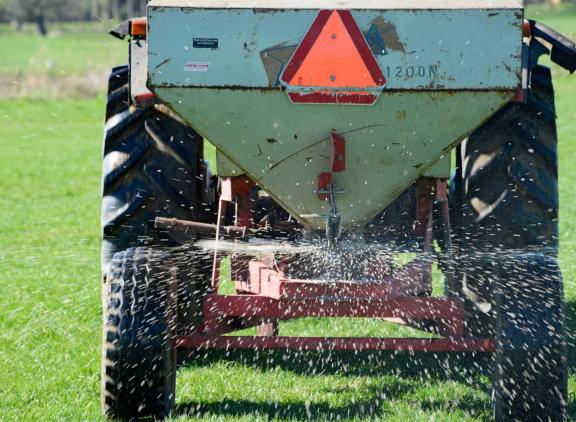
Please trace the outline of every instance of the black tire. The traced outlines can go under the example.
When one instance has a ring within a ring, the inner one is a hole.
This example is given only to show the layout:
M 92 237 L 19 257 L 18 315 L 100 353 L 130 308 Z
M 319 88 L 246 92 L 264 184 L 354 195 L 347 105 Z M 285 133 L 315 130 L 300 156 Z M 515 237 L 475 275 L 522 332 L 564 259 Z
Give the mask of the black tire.
M 550 70 L 542 66 L 537 66 L 532 70 L 531 85 L 526 103 L 510 103 L 468 138 L 462 146 L 462 179 L 452 181 L 451 206 L 456 225 L 454 241 L 463 288 L 462 294 L 469 299 L 466 325 L 470 336 L 495 337 L 496 347 L 493 385 L 496 420 L 561 420 L 565 419 L 566 372 L 562 281 L 557 262 L 558 232 L 557 135 L 555 117 L 554 94 Z
M 109 82 L 104 148 L 103 175 L 102 225 L 103 231 L 102 264 L 103 275 L 107 273 L 107 268 L 113 255 L 130 247 L 162 243 L 153 227 L 156 216 L 194 220 L 204 220 L 202 204 L 204 165 L 202 156 L 203 140 L 197 133 L 162 105 L 152 104 L 137 107 L 131 104 L 129 92 L 129 68 L 125 66 L 113 69 Z
M 562 280 L 557 261 L 554 256 L 531 252 L 525 253 L 514 252 L 509 256 L 498 259 L 500 266 L 499 277 L 494 288 L 494 300 L 496 312 L 496 346 L 493 371 L 493 397 L 494 415 L 496 421 L 565 421 L 567 417 L 566 410 L 567 388 L 567 371 Z
M 464 260 L 458 266 L 462 271 L 461 276 L 464 294 L 483 311 L 469 320 L 469 327 L 474 335 L 494 336 L 489 316 L 492 301 L 492 278 L 499 271 L 492 257 L 497 250 L 545 250 L 548 255 L 557 256 L 558 236 L 557 134 L 555 118 L 554 94 L 550 70 L 542 66 L 537 66 L 532 70 L 531 85 L 527 103 L 510 103 L 468 138 L 462 145 L 462 180 L 452 180 L 450 200 L 455 234 L 454 243 L 457 255 Z
M 502 110 L 468 138 L 462 146 L 464 204 L 462 216 L 462 231 L 466 237 L 465 245 L 472 243 L 477 249 L 487 249 L 496 247 L 501 249 L 548 248 L 555 254 L 558 246 L 558 201 L 557 134 L 555 118 L 554 94 L 550 70 L 538 65 L 532 72 L 532 86 L 527 104 L 511 103 Z
M 133 420 L 143 418 L 154 418 L 161 419 L 169 415 L 173 408 L 175 399 L 176 360 L 174 343 L 175 339 L 176 312 L 175 308 L 176 292 L 174 269 L 168 265 L 171 257 L 149 249 L 139 248 L 126 250 L 115 255 L 112 260 L 107 278 L 108 297 L 104 314 L 102 370 L 102 411 L 107 417 L 125 420 Z

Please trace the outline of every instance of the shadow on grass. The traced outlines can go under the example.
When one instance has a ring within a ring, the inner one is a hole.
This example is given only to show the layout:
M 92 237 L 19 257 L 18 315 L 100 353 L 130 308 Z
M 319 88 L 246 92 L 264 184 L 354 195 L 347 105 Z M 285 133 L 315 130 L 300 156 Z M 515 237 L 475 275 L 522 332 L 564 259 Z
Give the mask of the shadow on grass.
M 342 352 L 262 351 L 244 351 L 214 351 L 186 359 L 186 367 L 200 367 L 214 363 L 233 362 L 263 371 L 280 369 L 304 376 L 335 375 L 373 377 L 390 376 L 384 381 L 370 384 L 363 393 L 364 399 L 338 405 L 305 402 L 279 403 L 263 401 L 237 400 L 224 399 L 216 402 L 188 402 L 177 405 L 175 414 L 192 416 L 211 415 L 241 417 L 260 415 L 270 418 L 301 420 L 312 418 L 326 420 L 382 416 L 387 411 L 386 402 L 390 400 L 400 401 L 414 393 L 426 382 L 452 381 L 482 391 L 487 399 L 481 399 L 482 395 L 468 395 L 456 404 L 449 399 L 424 398 L 417 404 L 421 410 L 430 411 L 457 409 L 471 416 L 478 416 L 482 419 L 491 413 L 489 399 L 491 392 L 489 382 L 491 366 L 490 356 L 486 354 L 432 353 L 361 352 L 357 353 Z M 566 306 L 566 326 L 568 334 L 568 367 L 571 374 L 576 370 L 576 302 L 568 302 Z M 569 398 L 568 409 L 569 420 L 576 420 L 576 401 L 573 395 Z
M 258 402 L 246 400 L 233 400 L 227 399 L 213 403 L 186 403 L 177 406 L 176 415 L 197 417 L 208 416 L 224 416 L 240 418 L 246 418 L 258 416 L 263 416 L 268 419 L 306 420 L 310 419 L 319 420 L 334 420 L 382 417 L 388 410 L 385 404 L 387 397 L 392 397 L 396 400 L 400 400 L 412 392 L 417 387 L 413 387 L 403 392 L 395 391 L 393 396 L 387 395 L 386 388 L 371 389 L 364 400 L 358 400 L 353 403 L 336 406 L 325 403 L 286 403 Z M 486 404 L 478 399 L 471 399 L 458 406 L 462 411 L 474 415 L 485 413 Z M 433 411 L 450 408 L 450 404 L 426 400 L 420 404 L 421 409 Z
M 226 399 L 211 403 L 186 403 L 178 406 L 175 414 L 200 417 L 206 415 L 228 416 L 246 418 L 250 416 L 259 415 L 272 419 L 306 420 L 312 418 L 323 420 L 334 420 L 346 418 L 358 418 L 377 414 L 381 408 L 384 398 L 392 394 L 401 397 L 412 392 L 412 387 L 402 383 L 394 384 L 388 389 L 381 389 L 373 386 L 367 389 L 365 399 L 346 404 L 335 406 L 325 403 L 295 402 L 287 403 L 260 402 L 245 400 L 234 400 Z

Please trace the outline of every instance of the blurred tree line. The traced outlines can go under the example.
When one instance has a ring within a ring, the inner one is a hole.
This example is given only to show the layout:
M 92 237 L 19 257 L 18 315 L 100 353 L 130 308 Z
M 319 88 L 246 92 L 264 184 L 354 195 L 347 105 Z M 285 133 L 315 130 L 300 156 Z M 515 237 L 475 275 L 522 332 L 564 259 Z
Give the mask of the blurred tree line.
M 8 21 L 12 22 L 16 30 L 21 29 L 23 23 L 31 22 L 37 26 L 39 35 L 47 35 L 47 21 L 80 21 L 103 20 L 121 20 L 136 16 L 141 16 L 145 14 L 145 8 L 148 0 L 0 0 L 0 21 Z

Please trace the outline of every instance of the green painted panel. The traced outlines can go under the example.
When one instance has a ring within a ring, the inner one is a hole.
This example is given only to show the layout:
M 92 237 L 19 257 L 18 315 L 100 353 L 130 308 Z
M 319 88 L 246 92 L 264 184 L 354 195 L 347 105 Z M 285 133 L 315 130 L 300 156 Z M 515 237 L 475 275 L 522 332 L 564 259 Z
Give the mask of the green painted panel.
M 422 9 L 386 10 L 385 1 L 381 6 L 383 10 L 354 10 L 351 14 L 366 38 L 387 80 L 387 90 L 515 89 L 520 83 L 523 11 L 518 9 L 426 10 L 426 2 L 422 1 Z M 149 82 L 152 86 L 193 87 L 241 87 L 264 88 L 279 86 L 278 77 L 318 14 L 318 10 L 213 9 L 191 8 L 187 9 L 150 6 L 149 11 Z
M 307 227 L 320 229 L 324 227 L 328 204 L 319 200 L 315 193 L 318 175 L 330 170 L 330 132 L 335 131 L 344 135 L 347 141 L 347 171 L 335 175 L 335 185 L 345 191 L 337 199 L 344 226 L 349 229 L 365 224 L 438 161 L 444 155 L 449 155 L 451 148 L 510 100 L 514 93 L 510 91 L 400 92 L 384 92 L 376 104 L 370 107 L 348 106 L 293 105 L 283 91 L 195 88 L 157 88 L 156 93 L 239 167 L 252 177 L 273 197 Z
M 451 151 L 442 155 L 438 162 L 426 170 L 423 174 L 424 177 L 428 177 L 446 179 L 450 179 L 451 169 Z

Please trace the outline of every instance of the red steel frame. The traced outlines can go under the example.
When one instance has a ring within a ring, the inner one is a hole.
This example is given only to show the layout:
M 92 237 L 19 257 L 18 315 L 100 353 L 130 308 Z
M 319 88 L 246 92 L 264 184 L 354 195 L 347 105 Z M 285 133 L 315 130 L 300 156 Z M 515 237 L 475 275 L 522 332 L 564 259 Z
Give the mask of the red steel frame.
M 254 349 L 343 350 L 404 350 L 428 352 L 490 352 L 494 347 L 491 340 L 466 338 L 464 326 L 464 301 L 457 297 L 430 297 L 432 263 L 430 259 L 419 258 L 377 283 L 329 282 L 289 279 L 284 275 L 282 262 L 276 264 L 273 254 L 259 259 L 246 256 L 234 256 L 231 261 L 231 274 L 236 283 L 237 294 L 221 296 L 218 292 L 222 255 L 215 250 L 212 277 L 212 291 L 204 300 L 204 323 L 191 334 L 178 336 L 178 348 Z M 278 321 L 303 317 L 342 317 L 377 318 L 421 328 L 424 321 L 435 323 L 435 332 L 443 338 L 355 338 L 279 337 Z M 417 181 L 417 219 L 414 225 L 415 232 L 423 241 L 424 256 L 432 251 L 433 209 L 435 201 L 441 204 L 443 218 L 448 225 L 448 207 L 445 180 L 425 178 Z M 226 207 L 233 206 L 237 226 L 254 227 L 251 216 L 251 193 L 255 185 L 247 176 L 223 179 L 218 212 L 218 225 L 222 224 Z M 258 336 L 223 336 L 236 330 L 258 326 Z

